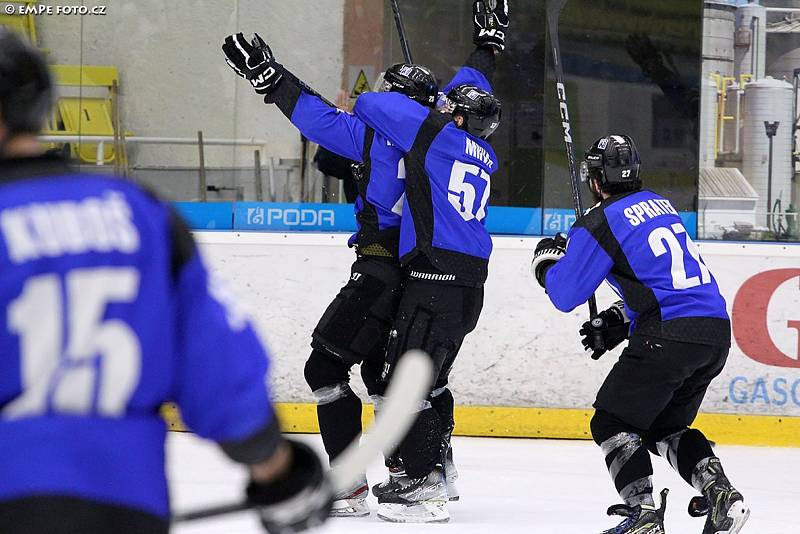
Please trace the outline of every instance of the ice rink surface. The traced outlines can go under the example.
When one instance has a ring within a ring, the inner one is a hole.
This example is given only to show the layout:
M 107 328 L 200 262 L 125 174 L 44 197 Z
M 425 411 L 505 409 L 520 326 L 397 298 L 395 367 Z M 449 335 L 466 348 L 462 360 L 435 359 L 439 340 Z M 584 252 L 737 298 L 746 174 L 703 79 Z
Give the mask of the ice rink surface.
M 378 503 L 370 496 L 371 516 L 366 518 L 334 518 L 316 532 L 349 534 L 390 533 L 537 534 L 596 534 L 617 524 L 616 518 L 605 516 L 605 508 L 620 501 L 613 488 L 600 451 L 593 443 L 572 441 L 477 438 L 454 438 L 454 456 L 460 475 L 458 486 L 462 501 L 449 504 L 451 519 L 447 524 L 424 525 L 394 524 L 381 521 L 374 515 Z M 784 534 L 800 532 L 800 518 L 797 504 L 800 500 L 800 449 L 719 446 L 716 452 L 722 459 L 731 480 L 744 495 L 752 510 L 751 519 L 741 534 Z M 171 433 L 168 442 L 169 475 L 174 509 L 181 511 L 240 499 L 245 478 L 243 469 L 228 461 L 214 446 L 191 435 Z M 686 511 L 689 499 L 695 494 L 661 458 L 654 458 L 656 488 L 670 487 L 666 524 L 667 534 L 701 534 L 704 520 L 690 518 Z M 209 520 L 175 528 L 174 534 L 254 534 L 263 532 L 253 513 L 241 513 L 214 520 Z M 382 461 L 377 459 L 367 473 L 371 485 L 386 477 Z M 299 436 L 320 450 L 320 436 Z

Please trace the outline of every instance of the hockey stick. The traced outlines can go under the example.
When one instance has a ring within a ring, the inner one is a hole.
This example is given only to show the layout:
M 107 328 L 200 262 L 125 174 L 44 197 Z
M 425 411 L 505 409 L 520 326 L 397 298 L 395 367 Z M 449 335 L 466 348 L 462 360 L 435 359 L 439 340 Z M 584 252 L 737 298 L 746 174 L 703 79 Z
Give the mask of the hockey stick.
M 379 453 L 391 454 L 397 442 L 401 441 L 416 418 L 418 404 L 428 395 L 433 371 L 430 357 L 422 351 L 412 350 L 402 356 L 387 390 L 386 398 L 378 418 L 370 428 L 369 434 L 362 439 L 356 438 L 342 454 L 336 464 L 327 475 L 335 494 L 347 490 L 361 478 L 367 467 Z M 198 520 L 250 509 L 255 506 L 244 501 L 178 514 L 173 517 L 172 523 Z
M 410 47 L 407 38 L 404 25 L 398 4 L 398 0 L 389 0 L 393 11 L 394 17 L 405 62 L 409 64 L 413 63 Z
M 564 81 L 564 75 L 558 33 L 558 25 L 561 12 L 565 5 L 567 0 L 548 0 L 547 5 L 547 15 L 549 35 L 553 54 L 553 58 L 556 80 L 556 90 L 564 134 L 563 138 L 568 164 L 573 201 L 573 206 L 577 221 L 584 213 L 580 191 L 569 116 Z M 598 318 L 596 299 L 593 293 L 588 302 L 590 317 L 593 326 L 598 327 L 602 326 L 602 320 Z M 604 346 L 602 335 L 598 330 L 594 333 L 595 350 L 602 350 Z M 599 354 L 596 358 L 593 354 L 592 359 L 599 359 Z

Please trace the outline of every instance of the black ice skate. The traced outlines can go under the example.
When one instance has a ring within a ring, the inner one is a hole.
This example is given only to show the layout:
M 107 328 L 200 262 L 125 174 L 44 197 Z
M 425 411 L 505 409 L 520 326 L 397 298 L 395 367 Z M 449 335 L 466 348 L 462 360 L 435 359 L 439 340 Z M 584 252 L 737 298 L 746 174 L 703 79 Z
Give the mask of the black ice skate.
M 702 534 L 736 534 L 740 532 L 750 515 L 749 507 L 744 503 L 744 497 L 731 484 L 724 473 L 718 458 L 710 458 L 707 462 L 703 462 L 695 468 L 692 481 L 702 488 L 703 497 L 695 497 L 690 501 L 689 514 L 694 517 L 707 517 Z
M 388 478 L 382 482 L 373 486 L 372 490 L 373 496 L 378 497 L 384 493 L 394 491 L 400 488 L 403 481 L 408 479 L 402 464 L 402 462 L 399 458 L 387 463 L 389 474 Z M 446 455 L 445 466 L 445 472 L 447 487 L 448 500 L 452 502 L 460 500 L 460 495 L 455 484 L 458 478 L 458 472 L 452 459 L 452 448 L 449 448 Z
M 406 477 L 395 479 L 399 486 L 392 491 L 385 491 L 378 496 L 379 505 L 377 514 L 380 519 L 391 522 L 414 523 L 440 523 L 449 521 L 449 514 L 445 506 L 448 501 L 447 486 L 443 471 L 440 467 L 436 467 L 428 476 L 414 479 Z
M 398 456 L 391 456 L 386 459 L 386 467 L 388 468 L 389 474 L 388 478 L 382 482 L 373 486 L 372 488 L 372 492 L 375 497 L 380 497 L 380 495 L 384 493 L 398 490 L 401 486 L 401 479 L 407 479 L 402 461 Z
M 664 489 L 661 493 L 661 503 L 659 509 L 653 506 L 645 505 L 630 506 L 622 504 L 610 507 L 607 512 L 610 516 L 616 515 L 625 517 L 626 519 L 614 528 L 604 531 L 603 534 L 665 534 L 664 523 L 664 516 L 666 505 L 668 489 Z

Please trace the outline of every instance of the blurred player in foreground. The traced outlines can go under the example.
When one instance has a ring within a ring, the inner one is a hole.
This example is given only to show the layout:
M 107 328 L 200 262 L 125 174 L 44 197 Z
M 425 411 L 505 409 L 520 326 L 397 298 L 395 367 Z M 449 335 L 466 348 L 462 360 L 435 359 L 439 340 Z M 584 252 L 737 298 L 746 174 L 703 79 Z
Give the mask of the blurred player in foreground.
M 271 533 L 301 530 L 325 520 L 332 495 L 316 455 L 305 446 L 282 438 L 265 382 L 269 361 L 248 320 L 221 283 L 209 277 L 190 234 L 172 209 L 130 181 L 79 173 L 59 158 L 42 155 L 36 136 L 51 113 L 52 88 L 47 67 L 40 53 L 11 33 L 0 30 L 0 308 L 5 315 L 0 330 L 2 353 L 0 379 L 0 532 L 19 534 L 166 534 L 170 521 L 164 453 L 166 428 L 158 409 L 165 400 L 176 400 L 187 425 L 200 436 L 216 441 L 232 460 L 249 466 L 248 501 L 258 508 L 264 527 Z
M 725 300 L 671 202 L 641 187 L 640 157 L 631 137 L 611 134 L 596 141 L 585 154 L 580 174 L 599 203 L 575 223 L 566 240 L 563 235 L 539 241 L 531 269 L 557 309 L 567 313 L 587 301 L 605 279 L 623 299 L 599 314 L 599 320 L 582 325 L 583 345 L 596 357 L 630 339 L 597 395 L 591 427 L 593 438 L 601 448 L 616 487 L 625 504 L 610 507 L 608 514 L 626 517 L 621 524 L 606 534 L 662 534 L 667 489 L 663 491 L 659 508 L 653 498 L 652 467 L 648 451 L 664 457 L 683 479 L 704 495 L 691 501 L 690 514 L 707 517 L 703 534 L 738 533 L 750 515 L 742 496 L 730 483 L 704 434 L 691 427 L 710 382 L 723 370 L 732 338 Z M 602 336 L 602 346 L 595 346 L 596 332 Z

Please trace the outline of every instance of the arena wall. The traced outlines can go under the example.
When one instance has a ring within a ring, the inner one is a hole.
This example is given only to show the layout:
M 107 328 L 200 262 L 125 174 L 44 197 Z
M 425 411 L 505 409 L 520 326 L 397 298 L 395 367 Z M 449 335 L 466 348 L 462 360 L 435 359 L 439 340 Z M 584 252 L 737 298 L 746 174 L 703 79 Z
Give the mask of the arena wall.
M 261 0 L 222 0 L 201 3 L 190 0 L 106 0 L 107 16 L 37 16 L 38 32 L 52 64 L 114 65 L 120 73 L 121 111 L 124 128 L 140 136 L 171 137 L 196 137 L 197 130 L 203 130 L 206 138 L 260 138 L 269 141 L 268 156 L 294 158 L 300 154 L 300 135 L 274 106 L 265 106 L 249 85 L 234 74 L 225 63 L 221 48 L 224 36 L 240 31 L 249 35 L 256 31 L 270 44 L 277 59 L 323 94 L 336 95 L 342 84 L 344 0 L 314 0 L 314 10 L 306 9 L 298 20 L 298 2 L 265 2 Z M 160 165 L 197 167 L 197 147 L 147 145 L 133 148 L 133 164 L 141 166 Z M 210 167 L 252 166 L 252 149 L 208 147 L 206 151 L 206 165 Z M 64 94 L 78 94 L 68 89 L 61 89 Z
M 487 423 L 488 412 L 473 407 L 493 407 L 495 419 L 505 419 L 506 435 L 529 435 L 553 423 L 563 431 L 545 432 L 546 437 L 584 437 L 594 396 L 619 350 L 594 362 L 582 352 L 577 331 L 587 315 L 583 306 L 568 314 L 557 312 L 530 274 L 529 263 L 538 238 L 496 237 L 483 312 L 476 330 L 467 337 L 452 374 L 451 387 L 465 419 L 484 431 L 474 433 L 504 433 L 502 429 Z M 739 428 L 744 433 L 776 427 L 784 435 L 783 442 L 800 442 L 800 380 L 800 246 L 771 244 L 699 242 L 703 257 L 718 280 L 733 317 L 735 342 L 725 371 L 712 384 L 702 410 L 715 415 L 720 434 Z M 347 279 L 354 252 L 346 247 L 346 234 L 304 234 L 201 232 L 195 234 L 210 267 L 228 278 L 251 308 L 259 331 L 269 345 L 273 356 L 272 385 L 275 399 L 293 406 L 294 417 L 310 417 L 301 411 L 313 399 L 303 379 L 303 367 L 309 352 L 310 333 L 321 313 Z M 617 299 L 608 287 L 602 287 L 597 297 L 601 307 Z M 520 416 L 529 423 L 526 431 L 509 429 Z M 353 378 L 354 389 L 366 399 L 358 377 Z M 540 411 L 519 411 L 534 407 Z

